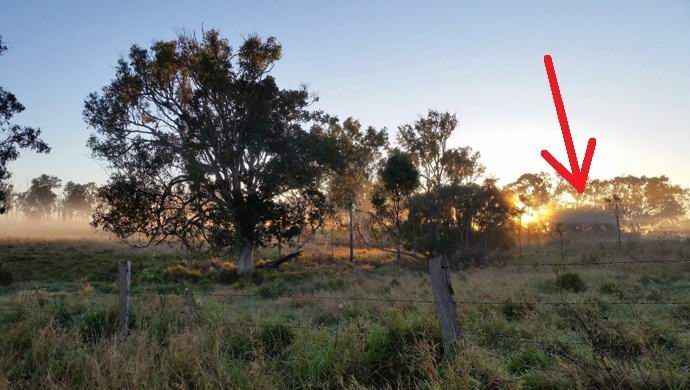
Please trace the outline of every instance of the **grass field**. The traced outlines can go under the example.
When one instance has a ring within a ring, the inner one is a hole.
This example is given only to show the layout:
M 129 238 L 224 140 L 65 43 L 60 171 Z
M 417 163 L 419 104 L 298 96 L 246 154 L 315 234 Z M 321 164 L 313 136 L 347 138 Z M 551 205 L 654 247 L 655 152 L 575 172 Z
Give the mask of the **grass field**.
M 556 244 L 526 248 L 521 258 L 502 259 L 507 266 L 474 267 L 453 273 L 455 296 L 465 337 L 462 345 L 454 355 L 443 357 L 429 282 L 422 264 L 392 265 L 383 252 L 360 250 L 354 266 L 345 261 L 346 248 L 336 247 L 334 260 L 327 245 L 311 247 L 302 258 L 278 271 L 264 271 L 239 278 L 222 259 L 193 259 L 172 250 L 132 250 L 114 242 L 79 239 L 44 240 L 7 238 L 0 241 L 0 260 L 15 275 L 16 283 L 2 290 L 0 301 L 0 388 L 235 388 L 258 389 L 289 388 L 419 388 L 442 389 L 475 388 L 621 388 L 690 388 L 690 262 L 690 241 L 633 241 L 618 250 L 613 243 L 567 243 L 565 262 L 578 265 L 514 266 L 562 262 Z M 125 338 L 116 335 L 116 263 L 126 258 L 133 261 L 131 334 Z M 669 261 L 665 264 L 648 264 L 647 261 Z

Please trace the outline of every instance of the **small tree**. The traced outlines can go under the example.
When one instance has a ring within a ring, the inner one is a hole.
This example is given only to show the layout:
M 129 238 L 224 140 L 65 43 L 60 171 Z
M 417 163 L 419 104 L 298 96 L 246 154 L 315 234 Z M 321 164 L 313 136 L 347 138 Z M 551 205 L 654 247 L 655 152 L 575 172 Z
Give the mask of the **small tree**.
M 458 122 L 456 116 L 447 112 L 443 113 L 433 110 L 429 110 L 426 117 L 421 118 L 410 124 L 406 124 L 399 127 L 398 140 L 402 148 L 411 155 L 420 172 L 425 191 L 431 191 L 447 184 L 467 184 L 474 181 L 484 173 L 484 167 L 479 162 L 480 154 L 468 147 L 460 148 L 449 148 L 448 143 L 450 136 L 457 126 Z
M 516 196 L 518 201 L 516 205 L 520 215 L 531 214 L 548 204 L 551 200 L 551 193 L 552 185 L 549 176 L 545 173 L 542 172 L 538 173 L 527 173 L 522 175 L 514 182 L 507 185 L 505 189 Z M 533 223 L 528 221 L 527 225 L 528 235 L 528 242 L 531 242 L 531 230 Z
M 66 219 L 73 220 L 75 213 L 79 212 L 81 220 L 84 220 L 87 215 L 91 213 L 96 202 L 97 190 L 95 183 L 79 184 L 68 180 L 63 189 L 63 194 L 64 198 L 62 202 L 63 214 Z
M 31 218 L 48 219 L 55 208 L 58 196 L 55 191 L 61 187 L 61 180 L 54 176 L 44 174 L 31 180 L 31 187 L 22 195 L 22 206 L 25 213 Z
M 360 122 L 350 117 L 345 120 L 341 125 L 337 120 L 333 120 L 327 128 L 325 132 L 338 151 L 338 159 L 334 161 L 334 173 L 331 178 L 330 183 L 331 200 L 338 206 L 348 209 L 349 221 L 349 252 L 350 262 L 354 261 L 354 215 L 358 200 L 367 198 L 363 195 L 370 184 L 375 167 L 381 156 L 381 149 L 387 145 L 387 136 L 386 129 L 377 130 L 372 127 L 363 130 Z
M 396 260 L 401 260 L 401 227 L 404 211 L 408 208 L 410 197 L 419 185 L 419 173 L 410 156 L 395 148 L 391 153 L 378 173 L 379 185 L 372 195 L 372 203 L 374 207 L 376 218 L 395 240 Z M 392 225 L 393 229 L 387 229 Z
M 18 101 L 15 95 L 0 86 L 0 214 L 5 213 L 9 207 L 7 200 L 7 192 L 12 188 L 5 182 L 12 176 L 6 166 L 8 162 L 16 160 L 19 156 L 20 149 L 30 149 L 40 153 L 47 153 L 51 150 L 46 143 L 40 138 L 41 133 L 40 129 L 10 123 L 13 116 L 24 111 L 25 107 Z M 2 38 L 0 35 L 0 56 L 8 48 L 3 45 Z
M 312 100 L 305 88 L 291 90 L 279 88 L 270 71 L 281 56 L 282 48 L 275 38 L 262 39 L 252 35 L 235 51 L 215 30 L 204 33 L 200 41 L 190 36 L 181 36 L 175 41 L 158 41 L 148 50 L 134 45 L 127 60 L 118 61 L 115 79 L 99 93 L 91 94 L 85 103 L 84 116 L 88 124 L 97 131 L 88 142 L 95 157 L 107 160 L 112 172 L 109 182 L 98 193 L 103 201 L 94 214 L 94 224 L 114 233 L 124 240 L 136 235 L 144 235 L 150 245 L 174 238 L 191 249 L 208 247 L 216 252 L 239 248 L 239 271 L 244 272 L 252 269 L 254 248 L 297 238 L 303 229 L 320 223 L 323 218 L 322 209 L 311 206 L 321 204 L 324 199 L 322 179 L 327 168 L 326 161 L 336 153 L 316 132 L 308 130 L 314 123 L 322 123 L 325 116 L 307 109 Z M 291 201 L 298 196 L 301 202 Z
M 616 223 L 617 235 L 617 244 L 620 250 L 622 246 L 621 233 L 621 226 L 620 221 L 622 205 L 621 204 L 621 197 L 616 194 L 614 194 L 605 200 L 609 207 L 612 209 Z

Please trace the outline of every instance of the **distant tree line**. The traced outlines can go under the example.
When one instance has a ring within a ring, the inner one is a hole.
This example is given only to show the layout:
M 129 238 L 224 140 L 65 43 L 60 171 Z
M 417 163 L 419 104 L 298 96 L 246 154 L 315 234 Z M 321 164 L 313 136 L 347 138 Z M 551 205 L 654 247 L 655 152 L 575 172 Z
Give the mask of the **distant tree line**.
M 69 181 L 63 186 L 61 180 L 57 177 L 44 174 L 36 178 L 32 179 L 30 187 L 25 192 L 15 192 L 13 186 L 8 186 L 4 195 L 6 208 L 5 213 L 11 216 L 37 220 L 57 220 L 73 222 L 89 222 L 97 201 L 97 187 L 95 183 L 80 184 Z

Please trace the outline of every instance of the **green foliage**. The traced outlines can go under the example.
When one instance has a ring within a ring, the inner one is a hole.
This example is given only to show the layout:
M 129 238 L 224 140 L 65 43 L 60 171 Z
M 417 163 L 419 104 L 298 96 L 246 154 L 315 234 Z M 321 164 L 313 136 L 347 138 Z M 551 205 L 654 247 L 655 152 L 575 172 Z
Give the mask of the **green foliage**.
M 165 269 L 164 272 L 165 279 L 172 282 L 197 282 L 201 280 L 202 276 L 201 272 L 197 270 L 191 269 L 181 264 L 176 264 L 178 265 L 171 266 Z
M 482 186 L 475 184 L 443 186 L 433 191 L 416 195 L 410 201 L 408 217 L 402 227 L 406 247 L 428 255 L 441 254 L 454 255 L 459 248 L 479 247 L 484 250 L 490 248 L 509 249 L 512 245 L 510 217 L 512 210 L 504 196 L 495 186 L 493 181 L 487 180 Z
M 294 336 L 290 328 L 281 323 L 277 323 L 264 326 L 259 333 L 259 339 L 263 348 L 264 352 L 271 356 L 276 356 L 285 352 L 287 348 L 291 345 L 294 339 Z
M 88 143 L 95 157 L 107 160 L 112 170 L 108 183 L 99 190 L 100 203 L 93 216 L 94 224 L 125 240 L 145 236 L 149 241 L 174 240 L 192 249 L 207 246 L 218 252 L 241 247 L 245 254 L 252 254 L 251 249 L 271 244 L 275 238 L 287 243 L 296 239 L 305 229 L 318 227 L 329 210 L 321 182 L 333 156 L 337 154 L 316 130 L 317 125 L 329 120 L 326 115 L 308 110 L 312 100 L 306 88 L 294 90 L 281 89 L 270 72 L 282 56 L 282 47 L 275 38 L 247 37 L 236 51 L 216 30 L 209 30 L 199 39 L 192 35 L 182 35 L 175 41 L 158 41 L 149 50 L 133 45 L 127 58 L 118 62 L 114 80 L 99 93 L 91 93 L 84 104 L 84 119 L 95 132 Z M 243 266 L 251 269 L 254 260 L 245 256 Z
M 556 280 L 556 284 L 559 289 L 564 291 L 575 292 L 584 292 L 587 288 L 586 284 L 583 278 L 577 273 L 564 273 L 557 276 Z
M 618 284 L 612 281 L 610 281 L 605 283 L 600 286 L 599 290 L 602 294 L 613 295 L 618 296 L 616 297 L 622 298 L 624 294 L 622 290 Z
M 118 325 L 118 316 L 117 307 L 112 306 L 110 307 L 103 307 L 93 308 L 83 313 L 77 320 L 79 331 L 85 341 L 92 342 L 97 342 L 104 338 L 112 336 L 116 333 Z M 136 322 L 132 314 L 130 318 L 132 325 Z
M 338 206 L 348 208 L 362 201 L 356 197 L 364 192 L 365 188 L 371 179 L 372 174 L 380 157 L 382 148 L 386 146 L 388 141 L 386 129 L 377 130 L 372 127 L 363 130 L 359 121 L 349 116 L 342 124 L 336 119 L 331 120 L 323 130 L 328 143 L 332 144 L 337 152 L 332 163 L 334 173 L 329 182 L 330 188 L 329 193 L 332 201 Z
M 302 268 L 296 262 L 279 272 L 263 272 L 258 287 L 247 273 L 231 287 L 216 285 L 216 292 L 249 296 L 228 297 L 195 295 L 193 303 L 186 295 L 138 295 L 139 289 L 171 293 L 170 287 L 149 285 L 143 278 L 134 283 L 131 331 L 129 337 L 114 337 L 117 294 L 80 294 L 76 286 L 62 281 L 65 270 L 56 273 L 54 284 L 39 283 L 45 290 L 14 289 L 0 293 L 0 387 L 21 388 L 53 387 L 83 389 L 98 387 L 105 379 L 112 388 L 231 388 L 236 389 L 385 388 L 477 389 L 500 388 L 548 389 L 595 388 L 687 388 L 685 334 L 689 308 L 679 305 L 607 305 L 616 299 L 598 287 L 614 281 L 631 299 L 643 299 L 653 291 L 662 300 L 684 300 L 687 296 L 687 267 L 683 264 L 654 265 L 654 280 L 645 285 L 637 283 L 652 267 L 586 267 L 578 274 L 593 287 L 581 298 L 583 305 L 543 305 L 534 307 L 520 302 L 554 301 L 555 279 L 541 269 L 508 270 L 494 269 L 468 273 L 462 283 L 454 283 L 456 294 L 470 301 L 499 301 L 501 305 L 459 305 L 459 312 L 465 337 L 462 349 L 452 356 L 441 356 L 441 337 L 433 305 L 288 298 L 289 292 L 334 291 L 333 296 L 378 297 L 388 289 L 392 299 L 425 299 L 431 295 L 426 274 L 384 267 L 364 272 L 326 272 L 321 268 Z M 55 255 L 70 271 L 69 262 L 90 266 L 83 259 L 92 255 L 101 264 L 111 264 L 93 252 L 68 251 L 72 258 Z M 280 299 L 257 299 L 254 295 L 260 287 L 282 285 L 290 290 Z M 533 249 L 522 258 L 525 263 L 546 261 L 553 253 L 553 247 Z M 140 257 L 132 277 L 137 277 L 137 270 L 156 266 Z M 552 290 L 542 290 L 537 282 L 549 279 Z M 36 244 L 38 252 L 51 252 L 51 248 Z M 31 265 L 39 270 L 41 261 L 31 260 Z M 584 243 L 577 251 L 590 252 Z M 643 241 L 640 247 L 653 248 Z M 3 262 L 10 252 L 3 251 Z
M 42 219 L 50 217 L 56 205 L 56 201 L 58 196 L 54 191 L 61 187 L 61 180 L 57 177 L 44 174 L 31 180 L 31 184 L 28 190 L 24 193 L 20 195 L 20 201 L 22 209 L 26 214 L 32 218 L 40 218 Z
M 240 280 L 241 276 L 235 268 L 231 269 L 226 268 L 222 268 L 216 271 L 217 278 L 220 283 L 229 285 L 237 282 Z
M 286 294 L 290 291 L 290 288 L 283 280 L 261 285 L 257 291 L 259 296 L 266 299 L 273 299 L 282 296 Z
M 552 362 L 544 352 L 534 349 L 525 349 L 512 356 L 508 362 L 507 367 L 510 373 L 515 374 L 519 374 L 529 370 L 542 370 L 550 366 Z
M 423 117 L 412 123 L 403 125 L 398 128 L 398 141 L 404 150 L 410 154 L 420 171 L 425 191 L 436 190 L 445 185 L 454 184 L 467 184 L 474 181 L 484 172 L 484 168 L 479 162 L 480 156 L 478 152 L 472 153 L 472 149 L 468 147 L 460 148 L 448 148 L 448 140 L 458 124 L 456 115 L 451 113 L 429 110 L 426 117 Z
M 365 355 L 363 356 L 362 367 L 365 371 L 363 377 L 367 379 L 367 383 L 379 386 L 389 383 L 401 382 L 407 387 L 413 387 L 426 379 L 426 373 L 422 371 L 414 364 L 418 353 L 419 343 L 426 341 L 430 342 L 431 352 L 431 357 L 437 364 L 441 356 L 441 341 L 439 331 L 433 322 L 422 321 L 417 319 L 408 319 L 392 315 L 385 323 L 384 327 L 375 326 L 371 330 L 367 338 Z
M 0 286 L 9 286 L 13 283 L 14 279 L 12 274 L 10 271 L 3 268 L 2 264 L 0 264 Z
M 534 311 L 534 305 L 530 302 L 514 302 L 510 299 L 508 299 L 501 305 L 501 310 L 506 319 L 510 321 L 518 321 L 524 319 L 530 312 Z
M 384 165 L 379 171 L 379 178 L 385 190 L 395 198 L 399 198 L 410 194 L 417 189 L 419 185 L 420 175 L 411 157 L 407 154 L 395 148 L 389 155 L 389 157 L 385 160 Z

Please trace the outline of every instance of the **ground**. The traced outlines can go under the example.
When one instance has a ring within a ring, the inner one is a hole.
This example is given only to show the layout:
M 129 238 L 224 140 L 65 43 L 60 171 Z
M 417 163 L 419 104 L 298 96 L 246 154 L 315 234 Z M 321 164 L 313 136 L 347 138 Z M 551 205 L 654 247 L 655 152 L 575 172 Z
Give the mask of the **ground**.
M 95 238 L 7 239 L 0 240 L 0 260 L 16 279 L 0 293 L 0 388 L 323 388 L 690 388 L 690 262 L 690 240 L 638 240 L 626 242 L 620 250 L 611 242 L 589 243 L 568 240 L 563 261 L 557 245 L 543 244 L 526 247 L 522 256 L 503 257 L 500 262 L 453 271 L 453 281 L 464 338 L 455 352 L 443 355 L 429 282 L 422 263 L 393 264 L 385 252 L 360 249 L 354 266 L 346 260 L 347 249 L 338 240 L 331 260 L 329 244 L 311 247 L 302 258 L 278 271 L 265 271 L 238 277 L 227 259 L 192 258 L 174 250 L 130 250 L 116 242 Z M 116 264 L 125 258 L 133 262 L 131 333 L 126 337 L 117 336 Z M 258 257 L 275 255 L 267 250 Z

